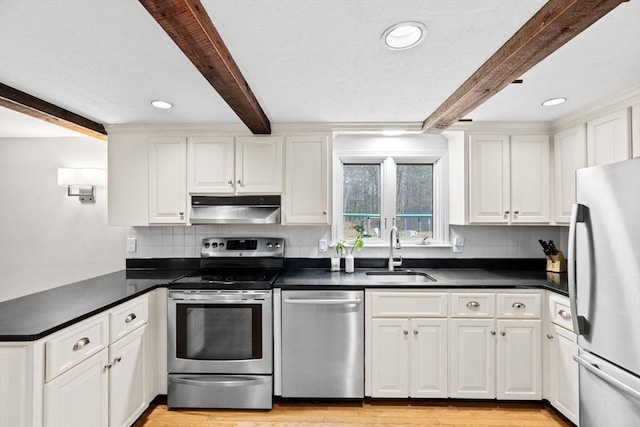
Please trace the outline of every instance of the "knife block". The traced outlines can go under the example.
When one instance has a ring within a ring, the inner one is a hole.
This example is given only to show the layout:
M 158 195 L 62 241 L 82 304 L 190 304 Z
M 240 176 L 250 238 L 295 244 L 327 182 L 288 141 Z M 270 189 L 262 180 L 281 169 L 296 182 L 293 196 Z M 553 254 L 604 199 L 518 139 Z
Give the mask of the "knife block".
M 546 270 L 549 272 L 556 272 L 554 273 L 566 272 L 567 266 L 566 260 L 563 255 L 561 251 L 559 251 L 554 255 L 547 255 L 547 261 Z

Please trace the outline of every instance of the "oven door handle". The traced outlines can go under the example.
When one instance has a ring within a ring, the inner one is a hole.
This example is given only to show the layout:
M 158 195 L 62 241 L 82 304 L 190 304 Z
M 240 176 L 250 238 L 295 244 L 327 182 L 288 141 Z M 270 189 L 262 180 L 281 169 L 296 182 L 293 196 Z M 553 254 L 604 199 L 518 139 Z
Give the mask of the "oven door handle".
M 361 300 L 357 298 L 353 299 L 317 299 L 295 298 L 287 298 L 283 301 L 286 303 L 295 304 L 324 305 L 331 305 L 354 304 L 360 304 Z
M 271 377 L 247 377 L 239 376 L 235 377 L 227 376 L 220 376 L 216 378 L 211 376 L 204 376 L 200 377 L 192 377 L 188 378 L 182 377 L 174 377 L 170 380 L 175 383 L 179 383 L 188 385 L 207 386 L 218 386 L 232 387 L 250 385 L 265 384 L 271 382 Z
M 263 302 L 265 301 L 265 298 L 250 298 L 252 297 L 231 299 L 225 298 L 220 298 L 212 296 L 205 296 L 183 295 L 171 295 L 168 299 L 175 301 L 190 301 L 207 303 L 224 304 L 238 304 L 256 302 L 256 301 Z

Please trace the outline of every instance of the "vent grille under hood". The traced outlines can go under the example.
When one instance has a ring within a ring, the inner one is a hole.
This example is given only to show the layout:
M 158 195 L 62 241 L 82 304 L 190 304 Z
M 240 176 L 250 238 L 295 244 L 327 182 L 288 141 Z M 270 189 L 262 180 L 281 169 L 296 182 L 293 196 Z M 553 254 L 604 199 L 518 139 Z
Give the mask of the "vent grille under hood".
M 281 196 L 277 195 L 270 195 L 266 196 L 233 196 L 227 197 L 205 196 L 192 196 L 190 219 L 191 224 L 269 224 L 280 223 L 281 201 Z

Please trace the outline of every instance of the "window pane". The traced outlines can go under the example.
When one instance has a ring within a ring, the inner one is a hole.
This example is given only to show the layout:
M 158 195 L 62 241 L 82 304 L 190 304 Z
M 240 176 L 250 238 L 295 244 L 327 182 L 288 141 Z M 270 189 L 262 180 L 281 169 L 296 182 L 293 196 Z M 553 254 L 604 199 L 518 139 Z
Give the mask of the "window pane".
M 433 164 L 398 164 L 396 170 L 396 225 L 402 239 L 422 239 L 426 237 L 433 238 Z
M 364 226 L 365 230 L 365 237 L 380 237 L 380 211 L 381 207 L 380 194 L 380 186 L 381 168 L 380 164 L 343 164 L 344 179 L 343 190 L 343 229 L 344 237 L 348 239 L 356 237 L 354 226 L 359 224 Z

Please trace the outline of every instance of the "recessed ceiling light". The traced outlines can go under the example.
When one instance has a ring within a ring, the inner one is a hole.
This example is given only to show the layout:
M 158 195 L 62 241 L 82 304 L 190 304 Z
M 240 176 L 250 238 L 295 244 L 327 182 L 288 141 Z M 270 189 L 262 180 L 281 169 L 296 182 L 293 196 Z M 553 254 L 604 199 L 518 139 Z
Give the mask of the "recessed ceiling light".
M 382 38 L 386 45 L 393 50 L 398 50 L 407 49 L 415 46 L 421 42 L 426 34 L 427 29 L 425 25 L 419 22 L 403 22 L 392 26 L 383 32 Z
M 157 108 L 162 109 L 169 109 L 173 107 L 173 104 L 170 103 L 166 101 L 160 100 L 153 100 L 150 104 Z
M 561 97 L 557 97 L 559 98 L 552 98 L 544 101 L 541 105 L 546 107 L 558 105 L 567 101 L 567 98 Z

